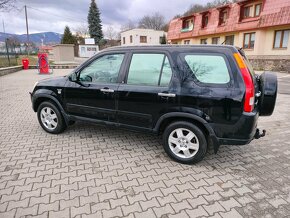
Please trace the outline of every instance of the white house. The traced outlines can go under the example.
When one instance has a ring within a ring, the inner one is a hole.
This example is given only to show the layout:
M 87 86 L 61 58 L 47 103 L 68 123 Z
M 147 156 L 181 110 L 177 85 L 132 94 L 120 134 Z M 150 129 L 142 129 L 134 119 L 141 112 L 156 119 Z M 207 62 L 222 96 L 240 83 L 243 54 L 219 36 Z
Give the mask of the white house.
M 121 45 L 127 46 L 134 45 L 157 45 L 161 44 L 162 38 L 167 35 L 166 34 L 164 31 L 159 31 L 151 29 L 141 29 L 135 28 L 137 29 L 126 30 L 128 31 L 121 32 Z

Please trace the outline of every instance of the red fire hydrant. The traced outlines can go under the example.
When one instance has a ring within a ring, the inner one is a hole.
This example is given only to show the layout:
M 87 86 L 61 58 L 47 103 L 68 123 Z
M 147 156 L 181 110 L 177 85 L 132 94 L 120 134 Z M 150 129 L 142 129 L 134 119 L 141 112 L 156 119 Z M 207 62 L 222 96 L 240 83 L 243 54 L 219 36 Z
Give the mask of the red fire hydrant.
M 22 61 L 23 69 L 25 70 L 29 69 L 29 59 L 25 58 L 23 58 Z

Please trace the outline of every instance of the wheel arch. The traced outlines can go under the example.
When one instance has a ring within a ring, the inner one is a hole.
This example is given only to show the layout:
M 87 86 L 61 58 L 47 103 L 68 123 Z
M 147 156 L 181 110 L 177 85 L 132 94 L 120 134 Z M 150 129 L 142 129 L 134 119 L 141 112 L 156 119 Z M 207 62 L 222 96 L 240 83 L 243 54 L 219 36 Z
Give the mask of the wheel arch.
M 39 106 L 42 102 L 49 101 L 53 103 L 60 111 L 63 116 L 64 119 L 66 124 L 68 124 L 69 120 L 67 115 L 64 110 L 63 107 L 56 97 L 53 96 L 49 94 L 41 93 L 39 94 L 37 94 L 33 95 L 33 109 L 36 113 L 37 111 Z
M 152 131 L 160 135 L 164 131 L 167 126 L 174 122 L 181 121 L 185 121 L 190 122 L 194 124 L 201 129 L 205 136 L 209 144 L 213 145 L 215 152 L 217 152 L 219 147 L 218 139 L 217 138 L 214 131 L 207 121 L 197 115 L 179 112 L 171 112 L 160 117 Z

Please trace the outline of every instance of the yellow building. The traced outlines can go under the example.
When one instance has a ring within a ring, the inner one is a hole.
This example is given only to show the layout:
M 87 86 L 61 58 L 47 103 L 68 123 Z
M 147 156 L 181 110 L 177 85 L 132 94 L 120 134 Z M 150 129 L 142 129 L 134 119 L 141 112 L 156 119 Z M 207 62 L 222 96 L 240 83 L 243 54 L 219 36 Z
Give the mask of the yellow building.
M 230 4 L 215 8 L 188 16 L 175 19 L 170 22 L 168 34 L 168 42 L 174 44 L 226 44 L 238 46 L 243 48 L 254 66 L 256 70 L 269 70 L 290 71 L 290 42 L 289 38 L 290 32 L 290 0 L 246 0 L 236 3 Z

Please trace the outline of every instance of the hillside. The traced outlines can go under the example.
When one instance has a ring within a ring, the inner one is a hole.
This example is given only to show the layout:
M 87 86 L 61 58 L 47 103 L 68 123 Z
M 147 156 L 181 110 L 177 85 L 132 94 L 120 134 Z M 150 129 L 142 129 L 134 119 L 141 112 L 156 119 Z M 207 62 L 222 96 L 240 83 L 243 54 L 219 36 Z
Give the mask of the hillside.
M 41 33 L 37 33 L 29 34 L 30 38 L 30 41 L 38 45 L 42 43 L 42 38 L 44 44 L 55 44 L 60 43 L 62 35 L 62 34 L 57 33 L 53 32 L 43 32 Z M 4 42 L 6 38 L 16 38 L 22 43 L 26 42 L 27 38 L 26 34 L 21 34 L 21 35 L 6 33 L 0 32 L 0 42 Z

